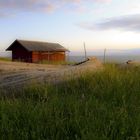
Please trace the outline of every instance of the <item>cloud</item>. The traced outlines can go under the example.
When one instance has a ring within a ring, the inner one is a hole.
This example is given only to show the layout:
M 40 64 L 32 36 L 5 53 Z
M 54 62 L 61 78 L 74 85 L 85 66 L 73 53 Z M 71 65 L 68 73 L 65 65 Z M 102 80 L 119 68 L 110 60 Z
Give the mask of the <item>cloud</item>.
M 107 19 L 99 23 L 80 23 L 79 26 L 86 29 L 91 30 L 111 30 L 109 29 L 122 30 L 127 31 L 140 32 L 140 14 L 135 14 L 137 15 L 131 15 L 125 16 L 114 18 Z
M 55 11 L 59 9 L 69 5 L 73 5 L 76 8 L 78 8 L 86 3 L 101 3 L 99 4 L 111 2 L 111 0 L 85 0 L 87 1 L 83 0 L 0 0 L 0 15 L 7 15 L 7 13 L 17 13 L 26 12 L 24 11 L 29 12 L 50 12 Z

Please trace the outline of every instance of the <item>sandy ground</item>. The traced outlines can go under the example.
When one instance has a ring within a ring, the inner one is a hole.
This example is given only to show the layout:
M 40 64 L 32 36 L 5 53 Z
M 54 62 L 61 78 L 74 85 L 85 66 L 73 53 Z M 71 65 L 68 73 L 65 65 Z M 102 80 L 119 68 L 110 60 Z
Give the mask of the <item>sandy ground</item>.
M 102 68 L 102 64 L 99 60 L 94 57 L 93 57 L 88 61 L 80 65 L 75 66 L 61 65 L 56 65 L 36 64 L 26 63 L 14 62 L 10 62 L 0 61 L 0 88 L 6 87 L 5 88 L 20 86 L 31 84 L 33 82 L 42 83 L 40 82 L 51 83 L 56 83 L 61 81 L 65 79 L 65 80 L 70 78 L 72 77 L 76 77 L 86 71 L 94 71 Z

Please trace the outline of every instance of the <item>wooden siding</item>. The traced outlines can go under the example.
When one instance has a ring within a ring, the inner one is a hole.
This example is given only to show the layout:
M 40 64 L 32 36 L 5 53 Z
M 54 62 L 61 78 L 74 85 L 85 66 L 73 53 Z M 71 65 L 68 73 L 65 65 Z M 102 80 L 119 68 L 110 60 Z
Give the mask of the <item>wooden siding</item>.
M 35 62 L 46 61 L 44 60 L 49 61 L 65 61 L 65 52 L 32 52 L 32 62 Z
M 14 49 L 13 47 L 12 56 L 12 60 L 15 61 L 29 62 L 32 62 L 32 53 L 27 51 L 27 50 L 22 47 L 19 48 L 19 47 L 15 45 Z
M 35 63 L 40 61 L 39 54 L 39 52 L 32 52 L 32 62 Z

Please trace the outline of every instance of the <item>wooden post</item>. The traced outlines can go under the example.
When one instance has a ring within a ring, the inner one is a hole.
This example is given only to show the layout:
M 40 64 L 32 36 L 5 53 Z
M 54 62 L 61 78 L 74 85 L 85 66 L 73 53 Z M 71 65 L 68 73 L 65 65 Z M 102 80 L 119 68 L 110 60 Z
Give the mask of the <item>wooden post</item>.
M 69 62 L 70 61 L 69 58 L 69 50 L 67 53 L 67 61 Z
M 87 54 L 85 42 L 84 43 L 84 47 L 85 57 L 85 61 L 87 58 Z
M 104 65 L 106 62 L 106 47 L 104 50 Z

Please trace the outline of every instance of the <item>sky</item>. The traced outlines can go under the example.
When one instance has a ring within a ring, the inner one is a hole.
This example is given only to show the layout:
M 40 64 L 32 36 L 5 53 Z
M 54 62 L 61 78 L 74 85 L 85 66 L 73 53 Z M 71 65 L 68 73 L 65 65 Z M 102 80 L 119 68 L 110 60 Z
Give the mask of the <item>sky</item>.
M 96 49 L 105 49 L 103 48 L 112 49 L 131 49 L 140 48 L 140 0 L 0 0 L 0 51 L 4 50 L 16 39 L 31 40 L 60 43 L 60 44 L 73 51 L 79 51 L 83 49 L 83 42 L 87 43 L 86 44 L 87 51 L 92 51 Z

